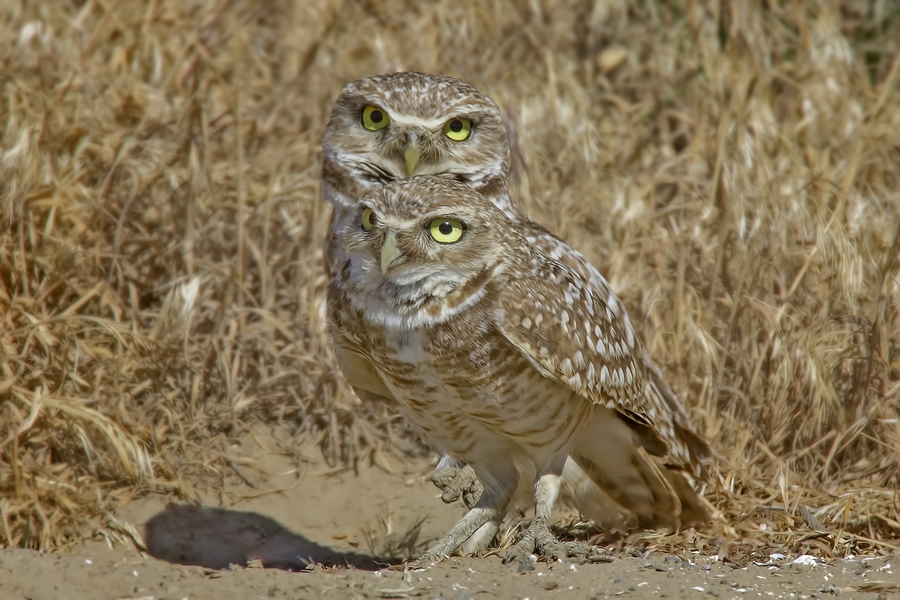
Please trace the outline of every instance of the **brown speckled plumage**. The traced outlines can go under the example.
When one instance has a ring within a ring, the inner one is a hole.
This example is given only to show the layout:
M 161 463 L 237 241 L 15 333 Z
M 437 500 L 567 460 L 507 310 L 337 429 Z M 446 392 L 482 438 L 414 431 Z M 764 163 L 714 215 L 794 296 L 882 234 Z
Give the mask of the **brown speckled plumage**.
M 607 406 L 614 402 L 630 427 L 641 443 L 642 478 L 657 477 L 669 482 L 648 495 L 635 492 L 634 482 L 615 477 L 614 465 L 591 463 L 584 470 L 569 459 L 563 478 L 562 499 L 605 527 L 648 526 L 705 519 L 706 509 L 681 476 L 680 470 L 699 474 L 710 452 L 706 442 L 693 431 L 688 416 L 638 339 L 623 305 L 604 278 L 581 254 L 531 220 L 511 203 L 508 195 L 509 151 L 505 128 L 495 103 L 472 87 L 453 78 L 417 73 L 398 73 L 368 78 L 347 85 L 335 103 L 323 144 L 323 194 L 335 206 L 325 250 L 326 271 L 335 276 L 348 262 L 343 231 L 359 217 L 361 197 L 405 176 L 402 148 L 411 134 L 422 141 L 422 156 L 415 174 L 431 174 L 457 181 L 482 194 L 507 221 L 531 253 L 567 265 L 568 289 L 547 284 L 549 273 L 525 290 L 517 279 L 508 283 L 509 293 L 524 297 L 531 294 L 535 307 L 547 305 L 554 299 L 570 299 L 616 326 L 608 331 L 575 327 L 576 315 L 568 309 L 555 318 L 538 310 L 510 326 L 523 351 L 536 355 L 534 366 L 545 376 L 556 374 L 569 382 L 576 393 Z M 359 115 L 366 104 L 385 110 L 394 122 L 387 129 L 374 132 L 362 128 Z M 454 142 L 443 137 L 440 124 L 456 116 L 472 120 L 472 136 L 464 142 Z M 379 390 L 358 390 L 397 400 L 383 385 Z M 584 347 L 594 348 L 596 361 L 591 361 Z M 471 196 L 455 194 L 457 205 Z
M 647 394 L 644 363 L 634 352 L 622 317 L 579 273 L 530 245 L 511 219 L 484 197 L 461 183 L 435 177 L 416 177 L 391 183 L 365 196 L 353 219 L 336 232 L 345 261 L 329 286 L 328 303 L 332 335 L 343 372 L 355 387 L 393 398 L 433 448 L 464 461 L 476 472 L 485 490 L 464 526 L 486 526 L 492 533 L 524 482 L 552 491 L 550 500 L 535 498 L 537 516 L 550 512 L 567 462 L 573 461 L 593 482 L 648 522 L 677 523 L 681 505 L 678 494 L 647 453 L 661 453 L 680 442 L 672 436 L 669 411 Z M 434 219 L 462 221 L 466 231 L 458 243 L 440 244 L 428 236 L 429 225 Z M 379 260 L 388 235 L 395 236 L 401 258 L 384 272 Z M 436 546 L 436 555 L 452 551 L 469 536 L 455 530 Z M 378 223 L 370 232 L 361 227 L 363 207 L 372 208 Z

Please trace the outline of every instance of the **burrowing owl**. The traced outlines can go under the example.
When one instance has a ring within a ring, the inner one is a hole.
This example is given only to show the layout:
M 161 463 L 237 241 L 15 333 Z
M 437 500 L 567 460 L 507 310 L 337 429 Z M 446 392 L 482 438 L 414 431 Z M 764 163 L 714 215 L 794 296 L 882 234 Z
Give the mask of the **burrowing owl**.
M 337 249 L 346 258 L 328 288 L 328 318 L 341 369 L 353 386 L 394 400 L 433 448 L 467 462 L 484 486 L 482 495 L 461 521 L 428 552 L 428 557 L 446 556 L 461 548 L 478 547 L 492 537 L 515 495 L 532 491 L 536 516 L 510 555 L 524 557 L 535 551 L 562 559 L 568 550 L 548 530 L 548 519 L 559 494 L 565 465 L 574 462 L 595 485 L 611 491 L 622 505 L 649 507 L 649 517 L 659 522 L 675 522 L 683 499 L 695 503 L 652 456 L 689 455 L 686 441 L 673 425 L 670 408 L 657 396 L 646 394 L 646 367 L 622 312 L 577 272 L 530 244 L 521 228 L 488 199 L 460 182 L 434 177 L 413 177 L 392 182 L 364 196 L 336 231 Z
M 323 143 L 322 189 L 325 197 L 334 207 L 330 236 L 326 237 L 325 256 L 326 270 L 332 272 L 342 261 L 334 231 L 355 213 L 362 195 L 392 181 L 418 174 L 432 174 L 458 179 L 493 199 L 507 198 L 505 210 L 516 212 L 509 202 L 506 189 L 509 169 L 509 153 L 505 127 L 495 104 L 476 89 L 456 79 L 428 74 L 404 72 L 366 78 L 347 85 L 334 103 Z
M 639 357 L 649 384 L 642 388 L 648 403 L 662 406 L 668 417 L 657 426 L 670 428 L 669 433 L 685 442 L 670 448 L 665 460 L 669 466 L 697 470 L 710 453 L 708 446 L 693 430 L 684 409 L 637 338 L 623 305 L 600 273 L 582 255 L 529 218 L 511 203 L 508 193 L 509 149 L 507 134 L 498 108 L 487 96 L 458 79 L 426 74 L 405 72 L 367 78 L 348 84 L 335 102 L 323 142 L 322 191 L 335 208 L 325 246 L 326 271 L 334 274 L 346 261 L 339 233 L 347 224 L 356 222 L 362 196 L 393 181 L 414 175 L 431 174 L 454 179 L 481 193 L 506 215 L 535 249 L 570 266 L 619 317 L 627 334 L 623 340 L 629 351 Z M 613 478 L 606 480 L 601 490 L 570 460 L 564 478 L 563 498 L 604 527 L 623 527 L 654 523 L 652 507 L 624 506 L 608 498 L 622 496 Z M 473 483 L 472 470 L 461 466 L 445 454 L 434 480 L 444 491 L 444 501 L 453 501 Z M 466 500 L 470 507 L 477 498 L 477 492 L 467 491 Z

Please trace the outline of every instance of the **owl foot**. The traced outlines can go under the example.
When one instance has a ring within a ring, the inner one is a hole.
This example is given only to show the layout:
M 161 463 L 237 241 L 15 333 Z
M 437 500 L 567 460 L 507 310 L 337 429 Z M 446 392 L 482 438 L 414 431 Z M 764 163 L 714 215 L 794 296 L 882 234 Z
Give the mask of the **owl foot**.
M 461 463 L 449 464 L 443 467 L 443 461 L 431 475 L 431 480 L 442 492 L 441 500 L 445 503 L 454 503 L 462 496 L 464 502 L 468 508 L 472 508 L 477 502 L 483 492 L 483 488 L 474 471 L 470 466 Z
M 497 530 L 503 512 L 494 508 L 478 507 L 469 510 L 457 524 L 433 546 L 414 562 L 408 564 L 413 565 L 417 568 L 426 568 L 456 553 L 460 547 L 466 548 L 467 542 L 471 537 L 476 547 L 487 538 L 488 543 Z
M 416 559 L 405 563 L 404 568 L 411 571 L 426 570 L 443 561 L 447 556 L 435 554 L 429 552 L 424 554 Z
M 570 557 L 581 559 L 587 559 L 592 553 L 591 545 L 581 542 L 560 542 L 551 531 L 545 518 L 535 518 L 528 527 L 521 535 L 519 540 L 510 548 L 503 563 L 507 564 L 514 561 L 518 561 L 518 571 L 521 572 L 533 570 L 537 559 L 536 555 L 559 561 L 563 561 Z

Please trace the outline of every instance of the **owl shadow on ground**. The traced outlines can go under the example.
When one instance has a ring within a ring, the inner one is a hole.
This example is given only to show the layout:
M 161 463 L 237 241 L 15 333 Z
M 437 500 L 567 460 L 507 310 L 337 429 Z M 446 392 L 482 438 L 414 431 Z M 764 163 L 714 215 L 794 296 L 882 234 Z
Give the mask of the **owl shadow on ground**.
M 349 566 L 365 570 L 375 570 L 386 567 L 392 561 L 354 553 L 343 553 L 318 544 L 290 531 L 273 519 L 256 513 L 170 503 L 163 511 L 153 516 L 145 526 L 145 541 L 148 553 L 153 557 L 176 564 L 201 566 L 212 569 L 225 569 L 231 565 L 246 566 L 250 560 L 258 559 L 264 567 L 298 571 L 314 564 L 329 566 Z

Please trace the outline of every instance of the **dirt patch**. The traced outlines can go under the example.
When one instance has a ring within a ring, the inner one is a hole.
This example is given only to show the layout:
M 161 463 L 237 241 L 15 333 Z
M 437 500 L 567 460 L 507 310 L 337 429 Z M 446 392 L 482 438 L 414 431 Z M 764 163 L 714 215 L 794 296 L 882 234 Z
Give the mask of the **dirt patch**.
M 891 565 L 898 557 L 863 560 L 842 560 L 815 566 L 795 566 L 787 559 L 783 567 L 748 566 L 737 570 L 720 563 L 688 564 L 672 556 L 650 556 L 646 558 L 618 558 L 609 563 L 577 566 L 541 565 L 535 571 L 518 574 L 513 566 L 502 564 L 499 557 L 451 559 L 426 571 L 407 573 L 385 569 L 372 571 L 349 568 L 314 569 L 308 572 L 291 572 L 274 569 L 245 569 L 218 571 L 170 564 L 162 561 L 110 550 L 99 544 L 90 544 L 69 555 L 51 555 L 30 551 L 0 551 L 0 597 L 40 600 L 66 597 L 73 600 L 105 598 L 115 599 L 250 598 L 443 598 L 457 600 L 501 598 L 603 598 L 607 597 L 714 598 L 810 598 L 844 594 L 855 599 L 894 596 L 900 588 L 900 577 Z
M 254 437 L 263 447 L 254 461 L 245 461 L 244 477 L 256 486 L 230 484 L 221 494 L 204 496 L 204 507 L 169 504 L 166 497 L 155 495 L 131 502 L 117 510 L 116 517 L 140 530 L 150 553 L 94 541 L 49 554 L 26 550 L 0 550 L 0 598 L 67 599 L 298 598 L 445 598 L 458 600 L 500 598 L 591 598 L 595 597 L 744 598 L 750 597 L 809 598 L 844 593 L 854 597 L 875 597 L 900 590 L 899 555 L 830 561 L 776 555 L 738 565 L 687 549 L 679 555 L 657 552 L 635 555 L 610 550 L 609 562 L 590 564 L 536 564 L 533 571 L 519 572 L 515 564 L 502 564 L 502 551 L 480 558 L 452 558 L 425 570 L 405 571 L 399 556 L 416 554 L 443 533 L 465 512 L 462 505 L 445 506 L 427 477 L 433 464 L 423 460 L 392 466 L 393 474 L 374 467 L 359 472 L 330 470 L 313 447 L 299 449 L 299 462 L 273 451 L 274 444 L 262 434 Z M 291 571 L 261 566 L 297 569 Z

